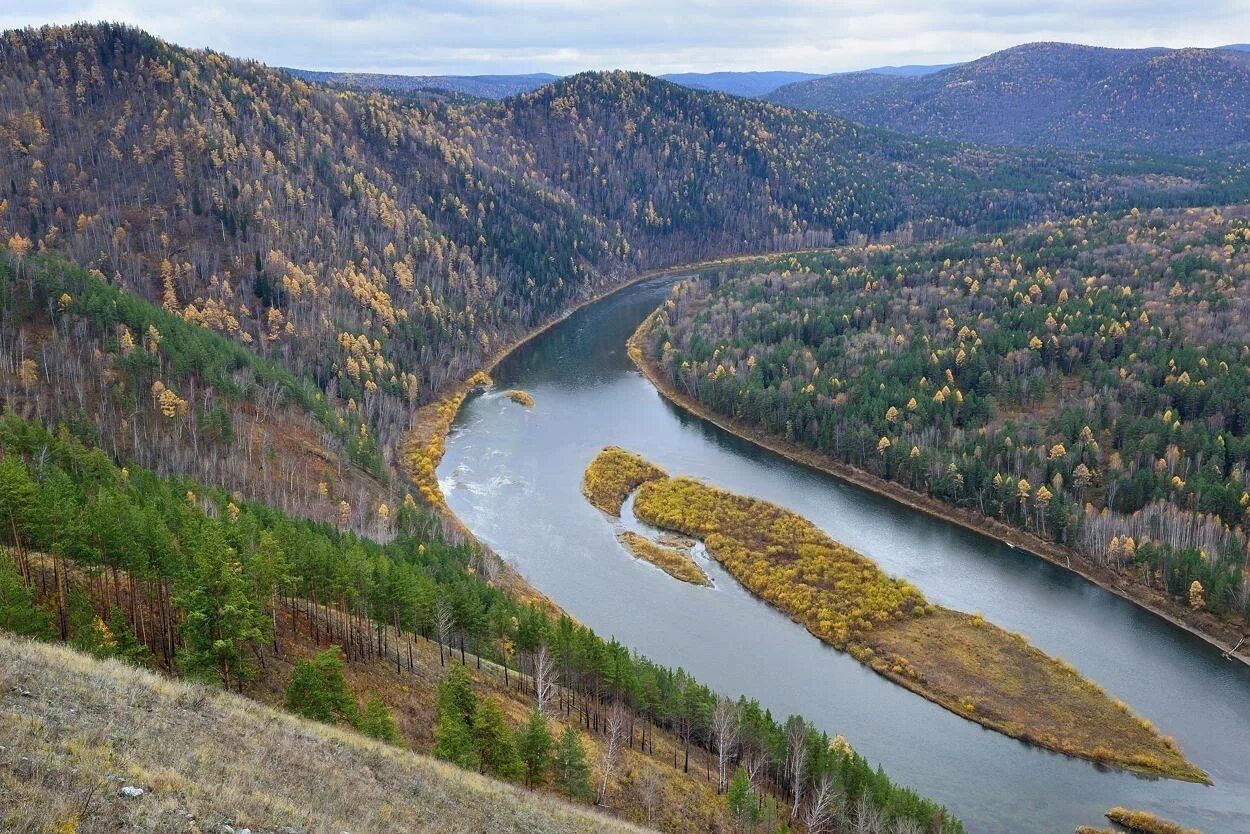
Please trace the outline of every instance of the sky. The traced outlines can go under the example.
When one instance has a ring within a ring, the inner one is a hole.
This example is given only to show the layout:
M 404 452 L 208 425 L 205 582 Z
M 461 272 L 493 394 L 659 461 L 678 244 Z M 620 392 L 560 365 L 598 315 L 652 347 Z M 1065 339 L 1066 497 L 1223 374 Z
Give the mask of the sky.
M 300 0 L 0 0 L 0 28 L 104 20 L 130 23 L 183 46 L 207 48 L 276 65 L 313 69 L 409 74 L 568 73 L 589 69 L 625 68 L 657 74 L 666 72 L 781 69 L 825 73 L 887 65 L 945 63 L 966 60 L 1020 43 L 1053 40 L 1121 47 L 1162 46 L 1211 46 L 1250 41 L 1250 0 L 752 0 L 529 0 Z

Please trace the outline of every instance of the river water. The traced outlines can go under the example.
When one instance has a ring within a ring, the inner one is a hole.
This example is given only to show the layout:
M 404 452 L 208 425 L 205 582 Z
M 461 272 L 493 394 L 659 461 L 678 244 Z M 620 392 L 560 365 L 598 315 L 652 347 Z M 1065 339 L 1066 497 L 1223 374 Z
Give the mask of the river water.
M 631 366 L 624 343 L 637 324 L 662 301 L 673 278 L 642 282 L 579 311 L 505 359 L 494 374 L 497 390 L 468 399 L 456 419 L 438 475 L 450 506 L 471 529 L 563 608 L 589 626 L 668 666 L 680 666 L 725 694 L 754 696 L 776 716 L 800 713 L 830 733 L 838 733 L 895 779 L 949 806 L 974 833 L 1069 832 L 1078 824 L 1098 825 L 1113 804 L 1146 809 L 1213 834 L 1250 834 L 1250 669 L 1145 611 L 1036 557 L 914 511 L 748 444 L 671 405 Z M 717 564 L 702 560 L 716 587 L 692 587 L 629 555 L 616 540 L 617 527 L 579 493 L 583 469 L 602 447 L 611 443 L 639 452 L 674 473 L 700 476 L 721 487 L 783 504 L 920 588 L 929 599 L 953 608 L 979 612 L 1007 630 L 1022 632 L 1051 655 L 1062 657 L 1177 740 L 1188 757 L 1211 775 L 1215 786 L 1143 778 L 1032 747 L 957 717 L 869 671 L 742 590 Z M 514 386 L 530 391 L 537 403 L 528 411 L 499 393 Z

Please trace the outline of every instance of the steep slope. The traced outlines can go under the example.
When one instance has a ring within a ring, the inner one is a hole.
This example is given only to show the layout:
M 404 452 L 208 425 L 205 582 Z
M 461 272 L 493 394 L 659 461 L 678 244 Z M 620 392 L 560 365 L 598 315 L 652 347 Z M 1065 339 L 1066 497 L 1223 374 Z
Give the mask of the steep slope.
M 1171 169 L 1179 178 L 1156 179 L 1159 163 L 1081 155 L 980 148 L 917 140 L 816 113 L 798 112 L 753 100 L 691 90 L 634 72 L 584 73 L 487 108 L 462 141 L 473 144 L 476 156 L 539 183 L 619 230 L 640 262 L 657 265 L 723 254 L 820 245 L 903 230 L 902 236 L 961 227 L 999 227 L 1021 218 L 1075 210 L 1078 206 L 1113 205 L 1129 196 L 1149 202 L 1197 199 L 1194 178 L 1205 179 L 1197 167 Z
M 1245 183 L 1216 166 L 952 147 L 861 127 L 830 117 L 682 87 L 635 73 L 588 73 L 498 103 L 418 106 L 383 95 L 312 85 L 252 62 L 178 48 L 127 27 L 80 25 L 9 32 L 0 41 L 0 168 L 9 173 L 0 205 L 0 236 L 16 254 L 54 249 L 116 288 L 217 333 L 280 365 L 375 431 L 380 455 L 389 459 L 412 410 L 511 340 L 639 268 L 731 253 L 827 244 L 872 235 L 910 236 L 970 226 L 996 228 L 1039 215 L 1141 201 L 1163 203 L 1237 199 Z
M 1226 49 L 1114 49 L 1057 43 L 1037 43 L 1015 47 L 923 77 L 864 78 L 864 73 L 836 75 L 783 87 L 767 98 L 775 103 L 835 113 L 854 120 L 916 134 L 980 142 L 1045 146 L 1119 148 L 1140 151 L 1187 153 L 1236 146 L 1250 139 L 1250 62 L 1243 53 Z
M 68 830 L 84 833 L 112 831 L 168 832 L 195 824 L 219 830 L 225 825 L 269 832 L 299 830 L 371 832 L 639 832 L 643 829 L 341 730 L 297 718 L 220 690 L 169 680 L 115 661 L 98 661 L 63 647 L 41 645 L 0 635 L 0 783 L 9 800 L 0 811 L 0 827 L 7 831 Z M 142 787 L 142 795 L 126 796 L 123 787 Z

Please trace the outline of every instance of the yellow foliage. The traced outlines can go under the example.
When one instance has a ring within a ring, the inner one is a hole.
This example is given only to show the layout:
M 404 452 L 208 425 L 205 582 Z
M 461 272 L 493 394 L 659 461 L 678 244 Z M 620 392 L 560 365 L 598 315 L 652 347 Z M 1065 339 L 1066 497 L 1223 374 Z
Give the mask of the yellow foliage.
M 642 483 L 634 507 L 639 518 L 658 527 L 702 539 L 710 553 L 749 590 L 802 622 L 814 635 L 842 649 L 881 623 L 927 614 L 923 594 L 908 582 L 887 576 L 872 561 L 828 537 L 807 520 L 776 505 L 720 490 L 690 478 L 666 478 L 661 476 Z
M 615 446 L 610 446 L 601 451 L 586 469 L 583 480 L 583 492 L 590 503 L 602 511 L 614 516 L 619 515 L 621 506 L 627 496 L 642 484 L 650 480 L 667 477 L 664 470 L 636 454 Z

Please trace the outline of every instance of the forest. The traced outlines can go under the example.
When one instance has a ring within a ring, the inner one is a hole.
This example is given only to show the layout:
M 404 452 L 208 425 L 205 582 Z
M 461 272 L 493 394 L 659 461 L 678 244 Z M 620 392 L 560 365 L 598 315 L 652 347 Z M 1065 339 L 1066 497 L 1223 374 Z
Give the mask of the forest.
M 323 605 L 331 615 L 323 637 L 337 644 L 347 662 L 399 651 L 388 642 L 405 633 L 430 637 L 447 650 L 447 663 L 467 652 L 543 680 L 561 695 L 551 707 L 595 736 L 621 732 L 626 715 L 632 744 L 636 722 L 644 745 L 647 725 L 663 727 L 684 742 L 688 769 L 692 746 L 716 752 L 721 761 L 749 769 L 751 792 L 780 794 L 799 804 L 811 790 L 831 809 L 835 792 L 843 809 L 863 800 L 874 819 L 904 821 L 922 831 L 960 832 L 963 827 L 942 808 L 891 781 L 842 742 L 836 743 L 797 715 L 781 721 L 755 701 L 732 701 L 700 684 L 683 671 L 662 667 L 544 607 L 519 602 L 483 578 L 480 547 L 446 541 L 434 516 L 410 502 L 395 509 L 395 536 L 384 544 L 330 524 L 291 517 L 278 510 L 184 478 L 161 478 L 149 470 L 119 465 L 63 424 L 52 430 L 7 411 L 0 417 L 0 538 L 8 547 L 0 556 L 0 628 L 26 636 L 67 640 L 81 649 L 245 691 L 256 670 L 256 646 L 278 639 L 273 626 L 280 610 L 310 611 Z M 330 719 L 344 706 L 333 690 L 295 681 L 293 708 Z M 334 679 L 322 668 L 297 666 L 295 675 L 318 680 Z M 452 739 L 442 749 L 448 759 L 468 763 Z M 375 705 L 371 726 L 387 736 Z M 320 707 L 310 706 L 302 693 L 317 692 Z M 505 766 L 498 775 L 521 779 L 521 772 Z M 454 680 L 440 696 L 455 702 Z
M 995 236 L 916 246 L 880 246 L 795 256 L 710 275 L 677 288 L 650 330 L 648 347 L 674 386 L 716 411 L 941 501 L 1023 528 L 1164 591 L 1191 608 L 1250 619 L 1250 591 L 1246 576 L 1250 433 L 1246 278 L 1250 271 L 1250 221 L 1242 208 L 1081 216 Z

